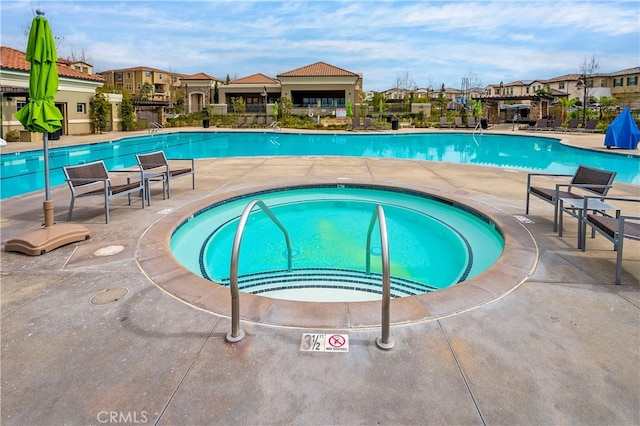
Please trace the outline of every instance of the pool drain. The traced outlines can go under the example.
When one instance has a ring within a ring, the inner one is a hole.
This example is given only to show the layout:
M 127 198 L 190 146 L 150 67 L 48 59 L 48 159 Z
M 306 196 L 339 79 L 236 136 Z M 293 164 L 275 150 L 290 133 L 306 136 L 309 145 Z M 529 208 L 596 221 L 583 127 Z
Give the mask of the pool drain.
M 91 298 L 91 303 L 95 305 L 102 305 L 112 303 L 117 301 L 125 297 L 128 293 L 128 289 L 124 287 L 117 287 L 103 290 L 99 292 Z

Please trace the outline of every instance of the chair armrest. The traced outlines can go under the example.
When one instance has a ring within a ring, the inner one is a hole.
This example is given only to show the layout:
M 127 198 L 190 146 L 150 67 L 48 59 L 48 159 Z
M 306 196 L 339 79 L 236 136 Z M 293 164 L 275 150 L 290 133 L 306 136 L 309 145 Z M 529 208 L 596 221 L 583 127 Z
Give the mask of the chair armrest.
M 569 190 L 572 188 L 577 188 L 586 190 L 590 189 L 599 188 L 605 189 L 608 188 L 612 188 L 612 185 L 608 185 L 586 184 L 572 184 L 563 183 L 559 184 L 556 184 L 556 193 L 561 187 L 565 187 Z M 595 196 L 591 198 L 601 198 L 603 197 Z
M 191 158 L 167 158 L 167 161 L 190 161 L 192 170 L 195 170 L 195 159 Z
M 67 178 L 69 179 L 65 179 L 65 181 L 70 182 L 106 182 L 110 180 L 107 178 Z
M 548 177 L 571 177 L 574 175 L 564 174 L 559 174 L 539 173 L 528 173 L 527 176 L 527 189 L 531 188 L 531 183 L 532 177 L 543 177 L 541 176 Z

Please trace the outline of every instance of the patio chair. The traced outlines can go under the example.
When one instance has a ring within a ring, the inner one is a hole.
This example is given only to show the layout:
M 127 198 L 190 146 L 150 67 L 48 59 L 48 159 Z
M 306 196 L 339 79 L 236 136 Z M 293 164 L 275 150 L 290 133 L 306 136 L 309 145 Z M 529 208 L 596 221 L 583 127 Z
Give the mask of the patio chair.
M 252 116 L 247 116 L 245 122 L 244 127 L 253 127 L 254 125 L 254 117 Z
M 440 128 L 450 128 L 451 126 L 446 117 L 440 117 Z
M 542 131 L 547 129 L 548 119 L 544 118 L 545 119 L 539 119 L 534 126 L 531 126 L 527 127 L 528 132 L 529 131 Z
M 142 194 L 142 208 L 144 208 L 144 200 L 145 188 L 143 179 L 137 180 L 132 182 L 129 176 L 126 184 L 114 184 L 111 179 L 103 161 L 95 162 L 74 166 L 62 167 L 71 192 L 71 198 L 67 220 L 71 221 L 74 206 L 76 198 L 92 196 L 104 196 L 105 223 L 109 224 L 109 200 L 117 196 L 127 195 L 129 204 L 131 206 L 131 193 L 137 192 Z M 124 171 L 127 173 L 134 173 L 130 171 Z
M 350 129 L 348 130 L 357 131 L 361 129 L 361 125 L 360 118 L 358 117 L 353 117 L 351 121 Z
M 364 118 L 364 123 L 363 123 L 365 131 L 366 130 L 374 130 L 374 127 L 371 118 Z
M 585 127 L 576 129 L 581 132 L 587 132 L 591 133 L 600 132 L 600 130 L 596 129 L 597 123 L 598 125 L 598 120 L 593 119 L 595 120 L 587 120 Z
M 469 116 L 467 122 L 467 128 L 471 128 L 475 129 L 477 125 L 476 121 L 475 123 L 475 119 L 473 116 Z
M 578 129 L 578 125 L 580 121 L 578 118 L 574 118 L 570 120 L 569 120 L 568 124 L 565 130 L 566 131 L 575 131 Z
M 558 231 L 558 217 L 561 199 L 582 199 L 585 195 L 593 195 L 606 196 L 616 176 L 616 172 L 612 172 L 581 165 L 580 164 L 573 175 L 561 174 L 529 173 L 527 179 L 527 186 L 525 214 L 529 214 L 530 195 L 533 195 L 544 201 L 554 205 L 554 215 L 553 232 Z M 550 188 L 532 185 L 532 178 L 536 177 L 572 177 L 568 183 L 556 183 L 554 187 Z M 583 193 L 572 192 L 573 189 L 580 189 Z
M 564 131 L 564 129 L 562 126 L 562 119 L 555 119 L 550 123 L 550 127 L 547 130 L 559 132 Z
M 148 186 L 150 183 L 155 181 L 163 183 L 163 198 L 170 198 L 170 181 L 175 178 L 191 175 L 192 181 L 192 189 L 195 189 L 195 164 L 194 159 L 167 159 L 163 151 L 152 152 L 152 153 L 136 155 L 139 167 L 146 185 Z M 178 162 L 190 162 L 190 166 L 178 168 L 171 168 L 170 160 L 174 164 Z M 147 195 L 150 199 L 150 192 L 147 188 Z
M 454 124 L 455 128 L 464 128 L 466 127 L 463 122 L 462 117 L 454 117 Z
M 621 285 L 623 246 L 624 239 L 640 240 L 640 216 L 621 214 L 619 209 L 615 217 L 609 216 L 600 212 L 596 211 L 592 213 L 585 212 L 582 217 L 581 224 L 583 228 L 582 235 L 582 240 L 580 246 L 583 252 L 586 250 L 586 228 L 588 225 L 591 229 L 591 238 L 595 238 L 596 231 L 613 243 L 614 249 L 617 253 L 616 260 L 615 285 Z M 608 197 L 595 197 L 602 201 L 621 203 L 640 203 L 640 198 Z M 585 203 L 588 202 L 591 197 L 585 197 Z M 637 207 L 632 211 L 637 212 Z
M 244 125 L 244 117 L 239 115 L 234 126 L 235 127 L 243 127 Z
M 257 118 L 256 127 L 264 127 L 265 125 L 265 118 L 262 116 L 260 116 Z

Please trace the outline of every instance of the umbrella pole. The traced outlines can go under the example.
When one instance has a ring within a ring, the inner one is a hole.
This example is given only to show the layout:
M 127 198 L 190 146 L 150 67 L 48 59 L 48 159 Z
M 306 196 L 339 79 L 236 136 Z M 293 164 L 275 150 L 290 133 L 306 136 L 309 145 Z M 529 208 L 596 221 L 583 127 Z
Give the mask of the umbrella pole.
M 48 142 L 48 132 L 45 131 L 43 134 L 43 143 L 44 165 L 44 170 L 45 192 L 45 201 L 51 200 L 50 188 L 49 171 L 49 165 Z
M 51 198 L 50 188 L 49 169 L 48 139 L 48 132 L 44 132 L 43 137 L 44 168 L 45 190 L 45 201 L 43 202 L 44 216 L 44 228 L 51 228 L 54 224 L 54 204 Z

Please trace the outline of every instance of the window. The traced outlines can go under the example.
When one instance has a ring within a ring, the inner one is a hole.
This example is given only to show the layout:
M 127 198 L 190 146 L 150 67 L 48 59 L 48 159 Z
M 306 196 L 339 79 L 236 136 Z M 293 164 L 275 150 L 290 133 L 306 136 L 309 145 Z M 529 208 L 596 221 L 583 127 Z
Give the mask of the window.
M 141 83 L 138 83 L 137 86 L 137 90 L 140 91 L 141 89 Z
M 163 76 L 162 73 L 159 73 L 158 75 L 158 79 L 161 80 L 162 80 Z
M 116 73 L 116 80 L 118 81 L 122 81 L 123 79 L 123 73 Z
M 613 87 L 622 87 L 623 85 L 623 78 L 614 78 L 613 81 Z
M 20 101 L 20 100 L 16 102 L 17 108 L 17 110 L 19 110 L 26 106 L 27 101 Z
M 133 90 L 132 89 L 132 85 L 129 83 L 126 84 L 126 89 L 129 91 Z
M 131 73 L 129 72 L 127 72 L 127 79 L 131 79 Z
M 638 84 L 638 77 L 636 76 L 632 76 L 634 77 L 627 77 L 627 86 L 637 86 Z
M 77 109 L 76 107 L 77 113 L 82 113 L 82 114 L 86 113 L 86 103 L 77 103 Z
M 559 84 L 559 88 L 560 90 L 565 89 L 565 84 L 564 82 L 560 82 Z
M 82 72 L 87 73 L 89 72 L 88 67 L 84 67 L 83 65 L 82 70 Z
M 145 71 L 145 75 L 148 79 L 149 78 L 151 77 L 151 73 L 147 71 L 146 73 Z
M 601 79 L 600 83 L 600 87 L 607 87 L 607 83 L 606 79 Z

